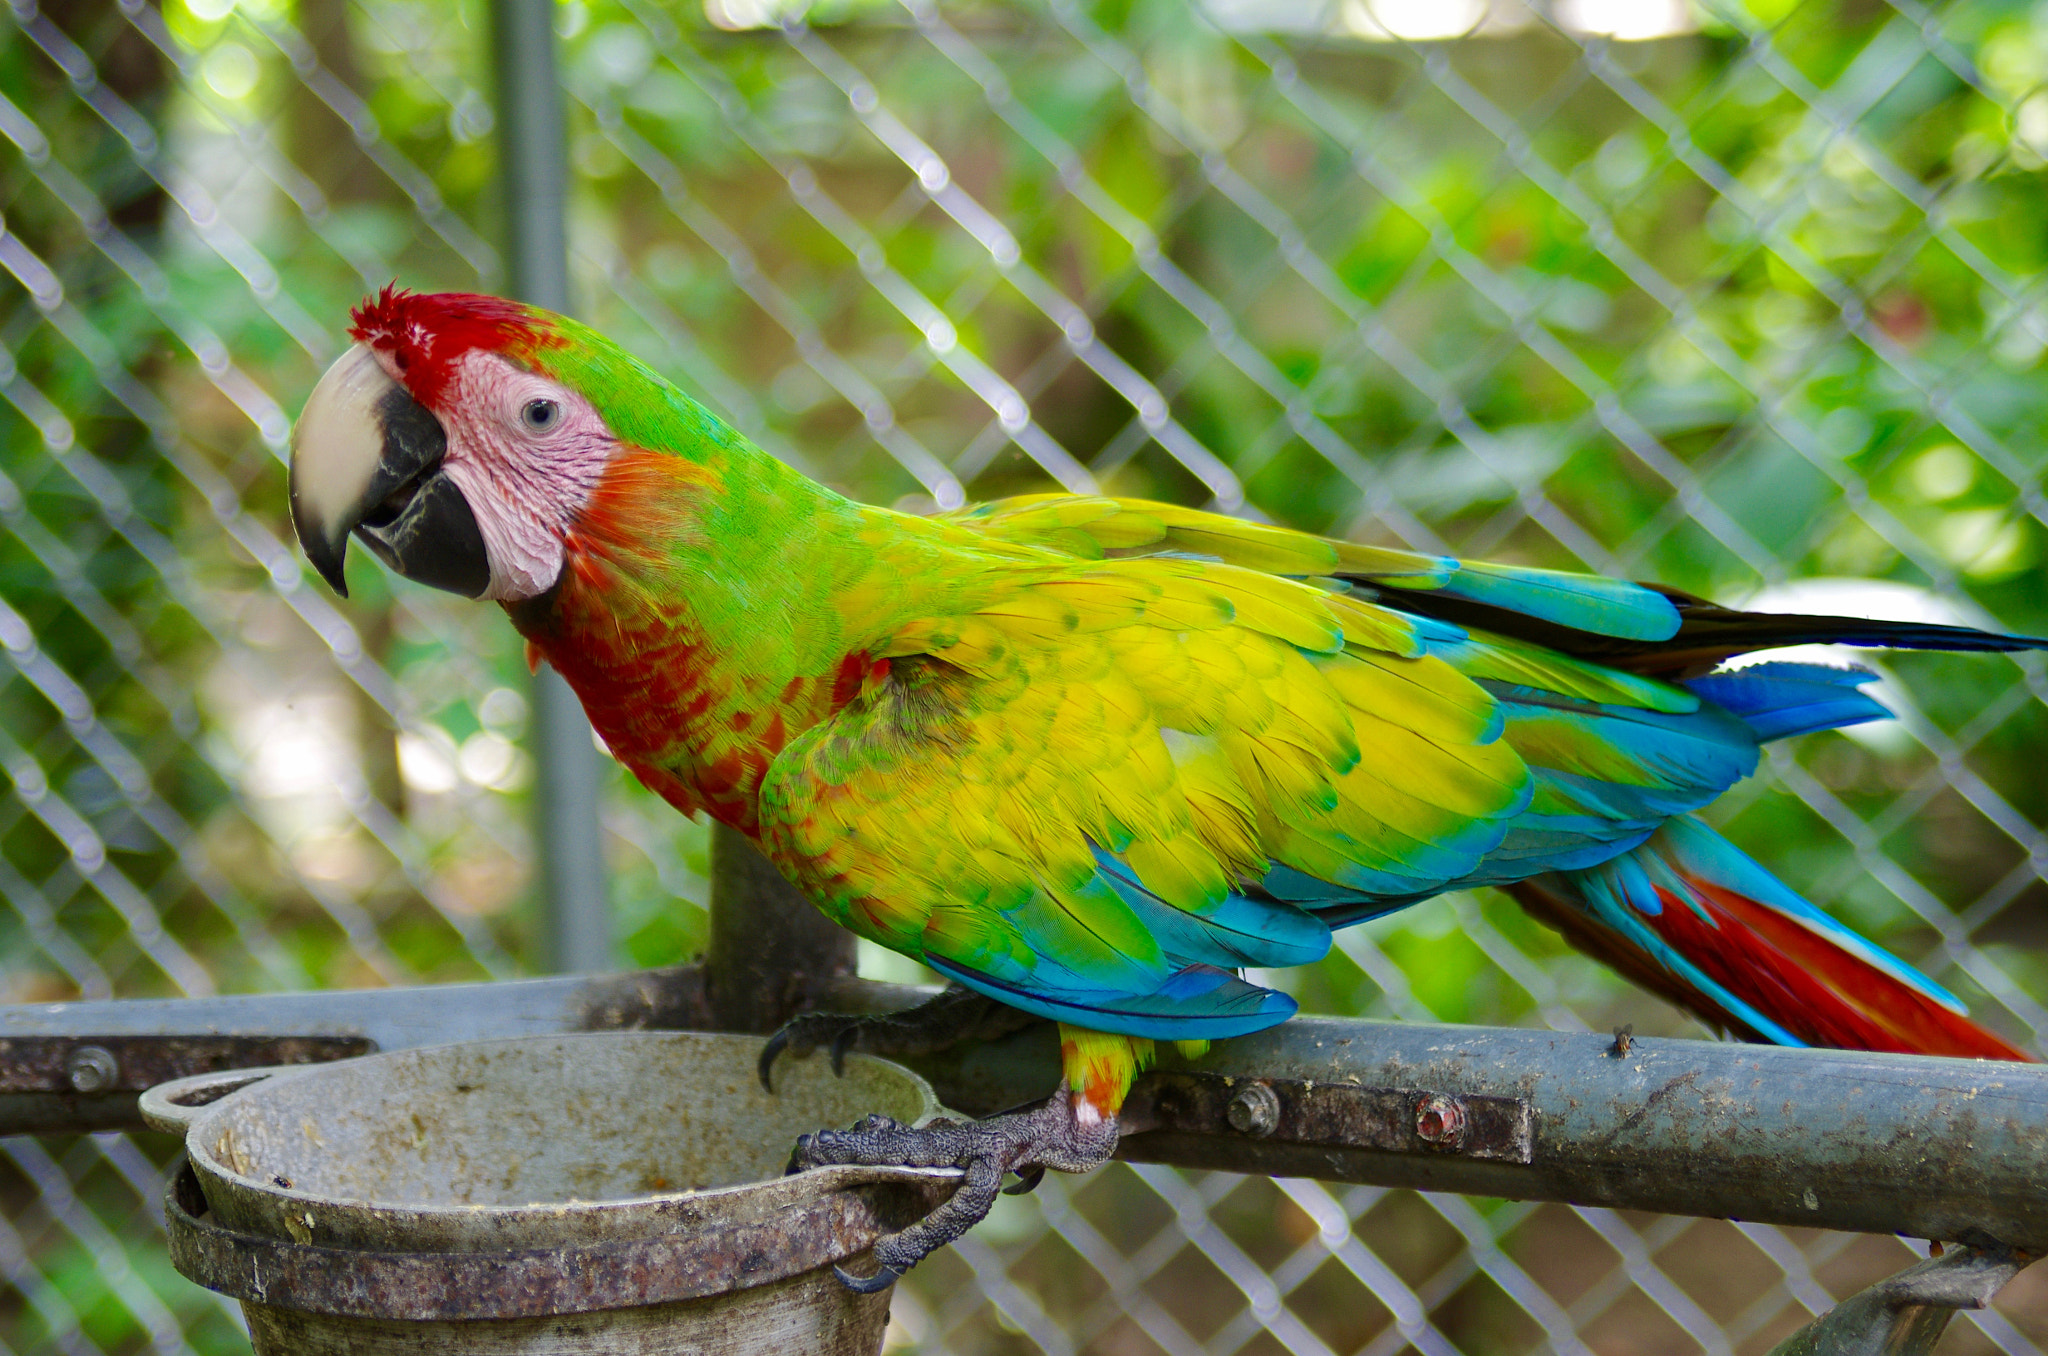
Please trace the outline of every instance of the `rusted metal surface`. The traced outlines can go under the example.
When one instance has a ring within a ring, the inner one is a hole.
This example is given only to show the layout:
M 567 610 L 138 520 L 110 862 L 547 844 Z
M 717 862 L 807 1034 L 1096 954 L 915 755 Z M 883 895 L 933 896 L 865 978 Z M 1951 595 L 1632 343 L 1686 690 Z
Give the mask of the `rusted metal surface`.
M 360 1036 L 93 1035 L 78 1037 L 56 1036 L 17 1036 L 0 1038 L 0 1093 L 96 1094 L 140 1091 L 172 1079 L 229 1068 L 326 1062 L 372 1052 L 374 1043 Z
M 707 1356 L 881 1356 L 893 1289 L 862 1296 L 848 1291 L 828 1268 L 724 1295 L 632 1308 L 524 1319 L 426 1321 L 341 1318 L 246 1302 L 242 1306 L 255 1356 Z
M 434 1253 L 590 1245 L 761 1221 L 841 1186 L 920 1174 L 914 1170 L 833 1169 L 838 1176 L 782 1176 L 797 1135 L 878 1112 L 917 1124 L 940 1109 L 927 1087 L 899 1067 L 853 1055 L 838 1078 L 823 1058 L 792 1062 L 773 1096 L 753 1076 L 759 1041 L 734 1035 L 644 1032 L 527 1037 L 394 1052 L 310 1070 L 289 1070 L 195 1108 L 189 1095 L 247 1075 L 229 1072 L 163 1085 L 144 1096 L 145 1114 L 160 1128 L 184 1130 L 187 1151 L 221 1227 L 340 1248 Z
M 590 1030 L 714 1028 L 701 967 L 686 965 L 637 972 L 478 984 L 186 999 L 148 999 L 0 1006 L 0 1048 L 20 1051 L 0 1089 L 0 1134 L 142 1129 L 135 1093 L 155 1083 L 213 1069 L 262 1067 L 303 1061 L 293 1051 L 336 1051 L 327 1058 L 465 1040 Z M 88 1092 L 76 1075 L 94 1048 L 105 1053 L 114 1071 L 112 1081 Z
M 635 972 L 591 977 L 581 981 L 565 1011 L 566 1030 L 585 1031 L 626 1030 L 719 1030 L 710 1003 L 702 965 L 680 965 Z
M 1475 1096 L 1522 1098 L 1530 1107 L 1530 1153 L 1522 1161 L 1427 1149 L 1387 1152 L 1163 1129 L 1126 1138 L 1123 1153 L 1151 1161 L 1361 1182 L 1943 1239 L 1991 1239 L 2035 1253 L 2048 1251 L 2048 1067 L 1993 1062 L 1636 1038 L 1622 1057 L 1609 1037 L 1586 1034 L 1299 1019 L 1269 1032 L 1221 1044 L 1191 1070 L 1228 1077 L 1421 1089 L 1461 1099 L 1473 1134 Z
M 723 826 L 714 826 L 712 834 L 710 932 L 703 968 L 714 1029 L 769 1034 L 810 1004 L 828 981 L 850 977 L 855 973 L 856 943 L 853 935 L 824 917 L 816 907 L 794 889 L 745 837 Z
M 772 1097 L 753 1076 L 760 1040 L 728 1034 L 620 1031 L 553 1034 L 388 1052 L 324 1067 L 211 1073 L 153 1088 L 142 1099 L 151 1125 L 183 1133 L 188 1165 L 165 1205 L 171 1260 L 190 1279 L 243 1300 L 257 1356 L 406 1356 L 457 1350 L 485 1356 L 690 1356 L 710 1350 L 735 1356 L 873 1356 L 881 1347 L 888 1297 L 854 1295 L 832 1277 L 833 1265 L 860 1266 L 877 1238 L 924 1216 L 957 1187 L 959 1170 L 841 1167 L 789 1176 L 781 1172 L 796 1134 L 877 1111 L 920 1124 L 940 1110 L 928 1087 L 899 1067 L 854 1054 L 838 1077 L 825 1059 L 795 1060 Z
M 751 1288 L 846 1260 L 866 1250 L 881 1234 L 902 1228 L 933 1208 L 952 1184 L 878 1183 L 841 1190 L 760 1220 L 694 1232 L 581 1246 L 468 1252 L 391 1252 L 320 1246 L 226 1229 L 213 1220 L 189 1164 L 173 1178 L 165 1203 L 171 1261 L 184 1276 L 219 1293 L 269 1306 L 329 1315 L 406 1320 L 480 1320 L 570 1314 L 651 1305 Z
M 370 1053 L 376 1042 L 357 1034 L 304 1035 L 242 1034 L 112 1034 L 85 1029 L 75 1034 L 20 1034 L 0 1036 L 0 1134 L 142 1128 L 135 1101 L 139 1092 L 164 1081 L 227 1068 L 320 1063 Z M 101 1010 L 115 1005 L 93 1004 Z
M 2008 1281 L 2037 1258 L 1994 1244 L 1979 1247 L 1964 1244 L 1928 1258 L 1838 1304 L 1774 1348 L 1769 1356 L 1930 1356 L 1957 1310 L 1986 1308 Z
M 1268 1078 L 1239 1078 L 1202 1072 L 1172 1071 L 1145 1077 L 1134 1088 L 1124 1113 L 1130 1129 L 1223 1137 L 1233 1133 L 1272 1143 L 1400 1153 L 1454 1154 L 1526 1164 L 1532 1161 L 1532 1110 L 1526 1099 Z

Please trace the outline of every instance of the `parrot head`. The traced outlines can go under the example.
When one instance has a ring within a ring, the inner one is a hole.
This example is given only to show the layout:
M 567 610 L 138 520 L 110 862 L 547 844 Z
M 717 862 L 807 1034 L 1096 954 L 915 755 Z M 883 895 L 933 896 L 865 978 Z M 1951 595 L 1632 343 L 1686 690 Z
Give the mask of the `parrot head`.
M 572 322 L 517 302 L 473 294 L 417 294 L 390 287 L 352 311 L 352 346 L 326 371 L 307 401 L 291 439 L 290 496 L 293 523 L 310 562 L 345 597 L 343 564 L 351 534 L 400 575 L 462 595 L 514 603 L 545 594 L 562 574 L 567 534 L 619 445 L 597 408 L 558 374 L 559 358 L 591 343 L 612 347 Z

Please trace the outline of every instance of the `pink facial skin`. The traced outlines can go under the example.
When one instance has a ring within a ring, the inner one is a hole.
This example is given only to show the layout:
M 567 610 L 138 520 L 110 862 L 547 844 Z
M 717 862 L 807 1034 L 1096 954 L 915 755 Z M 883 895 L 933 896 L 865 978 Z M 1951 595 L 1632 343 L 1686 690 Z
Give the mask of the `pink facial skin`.
M 483 597 L 504 602 L 522 601 L 545 592 L 556 582 L 564 562 L 564 540 L 617 447 L 617 441 L 590 403 L 558 382 L 519 368 L 501 356 L 473 349 L 455 362 L 434 413 L 444 428 L 448 445 L 442 469 L 462 493 L 475 516 L 487 550 L 491 581 Z M 394 380 L 402 380 L 388 350 L 377 349 L 377 361 Z

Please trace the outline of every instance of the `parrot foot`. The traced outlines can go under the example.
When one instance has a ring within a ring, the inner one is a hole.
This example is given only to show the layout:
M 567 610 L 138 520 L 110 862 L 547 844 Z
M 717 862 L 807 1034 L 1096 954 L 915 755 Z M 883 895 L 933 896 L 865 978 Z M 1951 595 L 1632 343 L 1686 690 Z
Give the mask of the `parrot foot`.
M 1046 1168 L 1071 1173 L 1088 1172 L 1109 1160 L 1118 1142 L 1119 1128 L 1116 1117 L 1103 1117 L 1062 1088 L 1038 1108 L 965 1123 L 939 1119 L 917 1129 L 874 1115 L 845 1131 L 824 1130 L 799 1137 L 790 1170 L 832 1165 L 959 1167 L 966 1172 L 958 1191 L 923 1220 L 877 1242 L 873 1251 L 879 1270 L 863 1279 L 837 1269 L 841 1281 L 864 1294 L 887 1286 L 922 1259 L 955 1240 L 988 1214 L 1006 1173 L 1015 1171 L 1022 1182 L 1034 1187 Z
M 915 1007 L 892 1012 L 853 1015 L 817 1012 L 799 1013 L 768 1039 L 757 1064 L 761 1085 L 772 1094 L 771 1072 L 776 1061 L 784 1052 L 801 1057 L 821 1048 L 828 1049 L 835 1074 L 843 1074 L 845 1055 L 851 1050 L 883 1056 L 919 1055 L 943 1050 L 964 1039 L 1001 1037 L 1039 1019 L 956 984 Z

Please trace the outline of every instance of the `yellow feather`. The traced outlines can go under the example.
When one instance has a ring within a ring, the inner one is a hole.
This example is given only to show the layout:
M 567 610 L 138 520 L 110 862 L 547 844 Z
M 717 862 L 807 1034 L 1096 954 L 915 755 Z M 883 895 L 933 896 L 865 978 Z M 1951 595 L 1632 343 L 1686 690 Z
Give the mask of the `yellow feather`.
M 1360 769 L 1417 799 L 1464 817 L 1486 818 L 1497 814 L 1518 799 L 1530 775 L 1519 754 L 1503 740 L 1484 745 L 1439 745 L 1410 730 L 1363 712 L 1355 712 L 1354 724 L 1362 752 Z
M 1239 734 L 1235 738 L 1227 734 L 1223 740 L 1237 774 L 1261 804 L 1293 811 L 1327 814 L 1337 808 L 1338 798 L 1333 774 L 1325 762 L 1295 744 Z
M 1212 569 L 1204 580 L 1234 606 L 1236 623 L 1317 653 L 1334 653 L 1342 647 L 1345 637 L 1325 603 L 1323 591 L 1289 580 L 1233 569 Z
M 1404 657 L 1415 657 L 1425 653 L 1425 646 L 1412 619 L 1347 593 L 1332 589 L 1324 593 L 1323 604 L 1343 633 L 1347 647 L 1361 647 Z
M 1156 544 L 1165 538 L 1166 527 L 1155 517 L 1121 506 L 1114 514 L 1089 521 L 1084 529 L 1102 548 L 1127 550 Z
M 1459 669 L 1473 678 L 1544 687 L 1595 701 L 1680 714 L 1689 714 L 1699 708 L 1698 695 L 1657 679 L 1631 674 L 1579 660 L 1530 643 L 1473 630 L 1470 645 L 1461 648 L 1455 660 Z
M 1056 600 L 1076 615 L 1081 632 L 1094 632 L 1132 623 L 1144 616 L 1148 605 L 1159 593 L 1159 586 L 1127 573 L 1106 569 L 1076 577 L 1044 580 L 1034 586 L 1035 594 Z
M 1198 831 L 1234 874 L 1253 875 L 1263 871 L 1267 856 L 1257 837 L 1257 813 L 1242 779 L 1236 776 L 1229 757 L 1217 738 L 1173 729 L 1162 730 L 1162 745 L 1171 757 Z
M 1263 730 L 1275 718 L 1271 696 L 1249 671 L 1247 660 L 1253 657 L 1243 647 L 1219 644 L 1191 644 L 1185 648 L 1196 680 L 1215 695 L 1221 705 L 1220 729 L 1233 729 L 1253 733 Z
M 1190 515 L 1186 522 L 1166 520 L 1169 540 L 1180 549 L 1216 557 L 1235 567 L 1282 576 L 1311 576 L 1331 573 L 1337 565 L 1337 552 L 1323 539 L 1276 527 L 1211 515 Z
M 1230 601 L 1208 585 L 1201 576 L 1178 571 L 1159 574 L 1160 594 L 1147 605 L 1147 617 L 1156 623 L 1181 630 L 1210 630 L 1230 624 L 1236 614 Z
M 998 628 L 973 618 L 961 618 L 942 622 L 918 623 L 904 629 L 881 651 L 881 657 L 920 653 L 942 655 L 948 662 L 975 674 L 984 676 L 1013 667 L 1017 663 L 1011 641 Z
M 1476 742 L 1494 721 L 1496 702 L 1490 694 L 1445 662 L 1436 658 L 1399 659 L 1382 655 L 1348 653 L 1315 662 L 1322 677 L 1352 707 L 1414 731 L 1428 739 L 1450 743 Z
M 1448 575 L 1452 563 L 1444 558 L 1344 541 L 1332 541 L 1338 560 L 1338 572 L 1391 581 L 1397 580 L 1408 581 L 1408 586 L 1428 586 L 1422 582 L 1430 579 L 1440 584 Z
M 1078 497 L 1059 494 L 1018 496 L 953 516 L 954 521 L 983 529 L 994 528 L 1002 532 L 1022 534 L 1050 530 L 1078 530 L 1086 532 L 1101 548 L 1124 548 L 1151 544 L 1164 538 L 1165 526 L 1159 520 L 1132 507 L 1136 501 L 1122 501 L 1105 497 Z
M 1293 649 L 1270 645 L 1266 648 L 1273 661 L 1273 674 L 1262 683 L 1275 704 L 1275 716 L 1264 732 L 1266 736 L 1291 742 L 1321 758 L 1333 771 L 1351 767 L 1359 757 L 1351 713 L 1345 701 L 1319 670 L 1319 665 Z
M 1079 630 L 1080 618 L 1075 609 L 1060 599 L 1036 589 L 1020 588 L 977 609 L 976 616 L 1013 636 L 1028 638 L 1035 644 L 1054 645 Z
M 1202 913 L 1220 905 L 1231 886 L 1231 879 L 1216 854 L 1191 833 L 1168 838 L 1158 837 L 1133 842 L 1125 851 L 1122 858 L 1152 892 L 1177 907 L 1190 912 Z

